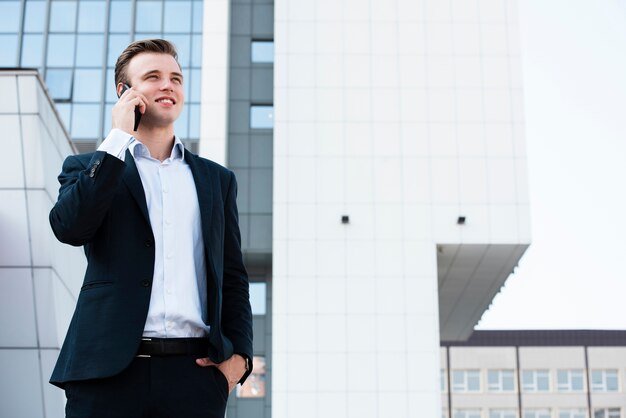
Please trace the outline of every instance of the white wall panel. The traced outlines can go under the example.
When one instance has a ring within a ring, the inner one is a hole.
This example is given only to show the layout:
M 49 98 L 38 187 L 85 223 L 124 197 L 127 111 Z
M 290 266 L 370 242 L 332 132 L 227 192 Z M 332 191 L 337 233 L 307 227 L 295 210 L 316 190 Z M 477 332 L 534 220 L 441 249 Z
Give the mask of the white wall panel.
M 2 74 L 0 77 L 0 89 L 3 93 L 3 99 L 0 103 L 0 113 L 18 113 L 18 102 L 17 79 L 14 74 Z
M 0 165 L 0 188 L 20 188 L 24 187 L 24 177 L 23 158 L 21 142 L 21 137 L 20 120 L 18 115 L 6 115 L 0 114 L 0 126 L 2 126 L 2 130 L 3 161 Z M 1 81 L 9 77 L 3 76 L 0 80 Z
M 3 395 L 3 400 L 0 404 L 0 415 L 4 417 L 21 418 L 43 417 L 43 409 L 42 385 L 40 373 L 38 350 L 32 349 L 2 349 L 0 353 L 0 368 L 3 372 L 3 377 L 0 381 L 0 391 Z

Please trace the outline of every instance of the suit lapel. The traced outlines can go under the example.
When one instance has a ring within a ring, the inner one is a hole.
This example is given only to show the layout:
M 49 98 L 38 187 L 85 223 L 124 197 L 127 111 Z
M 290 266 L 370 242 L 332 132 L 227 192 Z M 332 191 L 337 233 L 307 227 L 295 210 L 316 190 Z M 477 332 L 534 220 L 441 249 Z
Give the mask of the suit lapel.
M 213 191 L 210 185 L 210 176 L 206 166 L 200 162 L 197 156 L 185 149 L 184 156 L 185 161 L 188 163 L 194 180 L 200 210 L 203 236 L 206 249 L 210 243 L 210 233 L 209 233 L 212 215 L 213 197 Z
M 150 223 L 149 215 L 146 200 L 144 189 L 136 165 L 135 161 L 128 149 L 125 155 L 125 160 L 126 166 L 123 180 L 130 191 L 131 194 L 134 198 L 149 225 Z

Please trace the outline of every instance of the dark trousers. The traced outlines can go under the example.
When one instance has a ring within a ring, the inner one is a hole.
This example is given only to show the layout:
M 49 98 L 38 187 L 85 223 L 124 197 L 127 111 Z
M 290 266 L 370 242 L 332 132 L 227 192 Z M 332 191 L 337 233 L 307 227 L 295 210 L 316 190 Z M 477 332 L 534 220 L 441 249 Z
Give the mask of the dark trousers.
M 224 375 L 215 367 L 200 367 L 195 362 L 196 356 L 170 356 L 166 357 L 135 358 L 129 367 L 119 374 L 108 378 L 67 383 L 65 390 L 67 399 L 65 418 L 224 418 L 228 394 L 228 384 Z

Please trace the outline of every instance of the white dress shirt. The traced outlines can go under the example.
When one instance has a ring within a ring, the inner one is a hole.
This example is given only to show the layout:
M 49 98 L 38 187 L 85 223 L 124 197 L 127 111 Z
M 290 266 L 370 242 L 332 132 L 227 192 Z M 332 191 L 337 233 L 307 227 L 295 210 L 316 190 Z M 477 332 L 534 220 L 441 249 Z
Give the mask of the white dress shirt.
M 200 337 L 208 334 L 206 273 L 200 213 L 195 185 L 190 168 L 184 159 L 184 147 L 176 136 L 170 157 L 162 162 L 151 157 L 147 147 L 130 135 L 118 129 L 113 129 L 98 149 L 123 160 L 126 150 L 130 150 L 135 162 L 144 188 L 150 221 L 155 240 L 155 261 L 153 282 L 149 309 L 143 335 L 147 337 L 172 338 L 181 337 Z

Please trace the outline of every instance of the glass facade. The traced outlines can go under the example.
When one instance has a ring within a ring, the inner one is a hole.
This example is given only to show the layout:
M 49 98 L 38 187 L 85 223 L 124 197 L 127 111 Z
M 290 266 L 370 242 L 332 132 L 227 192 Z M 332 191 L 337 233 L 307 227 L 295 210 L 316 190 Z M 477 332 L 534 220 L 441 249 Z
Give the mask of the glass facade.
M 192 144 L 199 140 L 202 45 L 203 0 L 0 0 L 0 41 L 4 47 L 0 51 L 0 67 L 16 67 L 37 68 L 45 81 L 68 131 L 81 150 L 93 149 L 110 130 L 110 111 L 117 99 L 113 77 L 115 62 L 120 52 L 133 40 L 157 37 L 170 40 L 178 47 L 179 59 L 185 78 L 186 107 L 176 125 L 176 132 L 185 143 Z

